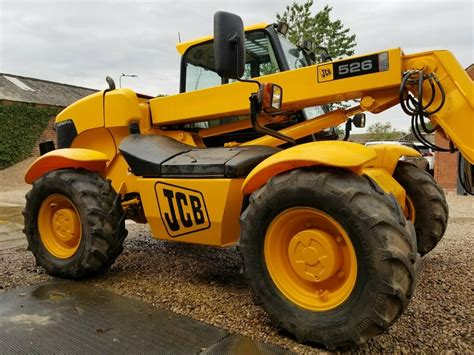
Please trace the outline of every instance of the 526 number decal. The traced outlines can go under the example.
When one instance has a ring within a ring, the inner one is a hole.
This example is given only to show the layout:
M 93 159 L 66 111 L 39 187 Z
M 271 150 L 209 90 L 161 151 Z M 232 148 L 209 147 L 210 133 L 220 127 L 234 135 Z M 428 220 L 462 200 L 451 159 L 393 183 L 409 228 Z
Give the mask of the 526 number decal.
M 387 71 L 389 67 L 388 58 L 388 51 L 362 57 L 349 59 L 332 63 L 327 63 L 319 65 L 317 70 L 318 80 L 319 83 L 362 75 L 364 75 L 378 72 Z
M 369 59 L 368 59 L 361 62 L 354 62 L 346 64 L 339 65 L 338 68 L 338 73 L 340 76 L 349 74 L 350 73 L 358 73 L 362 71 L 367 72 L 367 71 L 371 71 L 373 69 L 374 63 Z
M 363 57 L 351 59 L 334 63 L 334 79 L 340 79 L 359 75 L 363 75 L 377 72 L 379 71 L 378 60 L 378 54 Z

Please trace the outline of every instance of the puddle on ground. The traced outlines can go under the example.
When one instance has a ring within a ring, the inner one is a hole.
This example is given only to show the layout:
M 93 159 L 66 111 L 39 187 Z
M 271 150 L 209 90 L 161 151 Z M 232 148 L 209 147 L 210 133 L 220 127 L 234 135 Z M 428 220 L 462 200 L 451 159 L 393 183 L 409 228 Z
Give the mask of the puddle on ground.
M 43 300 L 60 301 L 66 298 L 67 297 L 66 293 L 54 290 L 54 288 L 49 285 L 42 285 L 35 289 L 31 294 L 31 296 L 39 300 Z
M 49 316 L 43 316 L 35 314 L 19 314 L 17 315 L 3 318 L 5 322 L 7 322 L 15 324 L 28 325 L 47 325 L 51 323 L 51 317 Z

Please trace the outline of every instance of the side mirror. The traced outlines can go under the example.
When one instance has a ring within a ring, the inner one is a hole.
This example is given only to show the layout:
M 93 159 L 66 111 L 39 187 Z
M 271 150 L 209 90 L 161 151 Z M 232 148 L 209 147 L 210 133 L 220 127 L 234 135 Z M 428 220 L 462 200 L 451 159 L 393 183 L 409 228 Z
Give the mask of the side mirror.
M 366 124 L 366 117 L 365 113 L 361 113 L 354 115 L 352 119 L 351 120 L 355 127 L 360 128 L 364 128 Z
M 237 15 L 226 12 L 220 11 L 215 13 L 214 18 L 214 45 L 215 67 L 216 71 L 221 77 L 229 79 L 239 79 L 244 74 L 245 64 L 245 37 L 242 19 Z
M 279 22 L 276 26 L 277 32 L 281 33 L 282 35 L 286 35 L 289 29 L 289 25 L 287 23 L 283 22 Z
M 304 50 L 308 51 L 312 51 L 314 46 L 313 47 L 313 43 L 307 40 L 300 40 L 298 44 L 298 48 L 304 49 Z
M 278 85 L 270 83 L 262 83 L 260 87 L 258 94 L 258 100 L 261 108 L 264 112 L 268 113 L 272 113 L 276 112 L 281 111 L 283 89 Z

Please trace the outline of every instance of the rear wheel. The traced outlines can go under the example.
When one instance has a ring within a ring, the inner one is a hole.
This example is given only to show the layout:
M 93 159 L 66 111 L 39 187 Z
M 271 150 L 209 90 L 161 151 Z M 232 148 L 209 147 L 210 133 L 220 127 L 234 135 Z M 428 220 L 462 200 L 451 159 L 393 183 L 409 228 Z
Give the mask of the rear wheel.
M 417 256 L 414 230 L 411 223 L 407 223 L 397 203 L 366 178 L 344 171 L 295 170 L 275 177 L 251 196 L 249 205 L 242 215 L 242 231 L 239 248 L 243 257 L 245 273 L 251 286 L 255 301 L 263 306 L 275 325 L 289 331 L 301 342 L 309 341 L 321 344 L 330 349 L 362 343 L 387 329 L 402 313 L 412 296 L 416 281 Z
M 417 239 L 418 252 L 423 256 L 433 249 L 443 237 L 447 227 L 449 211 L 444 192 L 429 173 L 413 165 L 403 162 L 399 162 L 393 176 L 405 190 L 407 195 L 406 208 L 404 212 L 407 219 L 411 220 L 415 227 Z
M 26 206 L 24 211 L 25 225 L 25 232 L 28 242 L 28 247 L 34 255 L 38 264 L 44 267 L 49 275 L 77 279 L 97 274 L 111 266 L 122 250 L 122 243 L 127 234 L 123 218 L 123 214 L 119 199 L 108 181 L 104 180 L 100 175 L 83 170 L 56 170 L 45 175 L 34 182 L 32 190 L 26 195 Z

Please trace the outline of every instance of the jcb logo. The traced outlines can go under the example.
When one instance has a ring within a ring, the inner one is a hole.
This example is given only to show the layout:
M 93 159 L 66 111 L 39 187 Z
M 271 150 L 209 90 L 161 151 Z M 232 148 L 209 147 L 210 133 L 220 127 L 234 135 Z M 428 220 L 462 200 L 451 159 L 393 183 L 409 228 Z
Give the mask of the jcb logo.
M 333 70 L 333 64 L 331 63 L 327 64 L 323 64 L 318 66 L 318 72 L 317 70 L 318 76 L 318 82 L 322 82 L 329 81 L 334 79 Z
M 206 229 L 210 227 L 210 222 L 204 198 L 201 192 L 169 184 L 158 182 L 155 187 L 161 217 L 168 233 L 172 237 L 176 237 Z
M 332 74 L 330 69 L 321 69 L 321 74 L 322 78 L 325 78 L 331 75 Z

